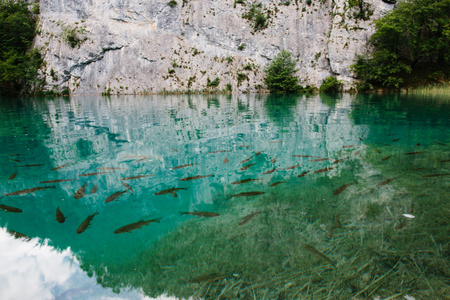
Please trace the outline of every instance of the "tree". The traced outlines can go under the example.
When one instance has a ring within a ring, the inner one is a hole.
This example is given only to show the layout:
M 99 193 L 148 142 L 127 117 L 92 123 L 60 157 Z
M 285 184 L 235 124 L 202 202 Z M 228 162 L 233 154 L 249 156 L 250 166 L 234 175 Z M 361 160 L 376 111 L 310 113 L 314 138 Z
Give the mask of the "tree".
M 271 93 L 295 93 L 300 91 L 301 87 L 298 83 L 298 78 L 292 75 L 297 72 L 296 65 L 296 61 L 292 57 L 291 53 L 285 50 L 280 51 L 274 58 L 264 69 L 266 76 L 264 81 Z

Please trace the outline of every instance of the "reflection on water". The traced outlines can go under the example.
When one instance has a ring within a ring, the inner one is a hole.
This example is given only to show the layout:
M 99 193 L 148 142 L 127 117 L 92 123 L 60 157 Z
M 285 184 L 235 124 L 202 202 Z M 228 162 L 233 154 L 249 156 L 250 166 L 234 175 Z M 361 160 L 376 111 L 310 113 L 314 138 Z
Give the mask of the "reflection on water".
M 418 299 L 439 299 L 446 295 L 448 288 L 448 219 L 449 101 L 394 96 L 330 95 L 292 97 L 241 95 L 208 97 L 200 96 L 102 97 L 34 99 L 3 99 L 0 111 L 0 203 L 24 211 L 19 213 L 5 207 L 0 213 L 0 225 L 30 236 L 49 239 L 49 244 L 58 249 L 71 249 L 84 270 L 96 276 L 99 283 L 115 290 L 131 286 L 153 297 L 166 293 L 178 297 L 284 299 L 371 298 L 380 297 L 414 297 Z M 58 208 L 66 218 L 63 223 L 56 213 Z M 8 281 L 8 288 L 14 290 L 14 284 Z

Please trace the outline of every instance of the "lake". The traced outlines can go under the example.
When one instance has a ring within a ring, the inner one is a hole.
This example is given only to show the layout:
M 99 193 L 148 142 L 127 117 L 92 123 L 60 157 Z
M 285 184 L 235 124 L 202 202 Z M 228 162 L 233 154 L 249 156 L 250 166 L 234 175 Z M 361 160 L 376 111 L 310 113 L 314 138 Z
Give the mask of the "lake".
M 239 95 L 204 95 L 31 98 L 0 98 L 0 252 L 0 299 L 165 299 L 169 297 L 215 299 L 368 299 L 379 297 L 402 299 L 442 299 L 450 296 L 449 288 L 450 108 L 450 96 L 324 94 L 295 96 Z

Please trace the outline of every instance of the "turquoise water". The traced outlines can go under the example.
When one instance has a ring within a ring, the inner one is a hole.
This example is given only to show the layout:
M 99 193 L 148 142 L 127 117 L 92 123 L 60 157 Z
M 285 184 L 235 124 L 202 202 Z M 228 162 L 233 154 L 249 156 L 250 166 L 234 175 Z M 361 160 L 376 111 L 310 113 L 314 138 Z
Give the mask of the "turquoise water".
M 83 268 L 106 288 L 133 287 L 153 296 L 165 293 L 181 297 L 193 295 L 206 298 L 251 296 L 242 285 L 252 286 L 255 298 L 273 298 L 332 297 L 336 295 L 361 297 L 390 296 L 400 293 L 437 300 L 448 293 L 448 218 L 450 139 L 450 100 L 444 98 L 386 95 L 322 95 L 287 97 L 241 95 L 237 96 L 156 96 L 82 97 L 38 99 L 0 99 L 0 184 L 1 204 L 22 209 L 22 213 L 0 212 L 0 225 L 33 238 L 47 239 L 48 245 L 58 250 L 71 249 Z M 424 286 L 394 288 L 378 278 L 387 273 L 396 278 L 409 277 L 396 271 L 401 266 L 419 265 L 410 275 L 421 276 Z M 329 274 L 325 282 L 302 289 L 308 281 L 295 282 L 289 275 L 323 266 L 320 272 Z M 338 279 L 358 270 L 359 259 L 372 261 L 371 272 L 363 268 L 358 283 L 338 283 Z M 117 228 L 140 221 L 161 218 L 160 222 L 153 222 L 129 233 L 115 234 Z M 19 190 L 51 186 L 55 187 L 21 195 L 5 195 Z M 179 212 L 215 212 L 218 217 L 200 218 Z M 98 212 L 82 234 L 76 230 L 86 218 Z M 57 206 L 67 218 L 63 224 L 55 220 Z M 260 212 L 244 225 L 237 223 L 251 212 Z M 219 278 L 195 281 L 195 276 L 219 274 Z M 74 195 L 85 183 L 87 193 L 77 200 Z M 420 256 L 426 250 L 429 256 L 406 261 L 405 254 Z M 396 251 L 394 264 L 379 264 Z M 104 202 L 111 194 L 127 191 L 114 201 Z M 183 188 L 171 194 L 154 195 L 169 188 Z M 245 192 L 260 192 L 255 196 L 232 197 Z M 416 235 L 426 230 L 428 238 L 422 242 Z M 231 184 L 243 179 L 258 179 L 244 184 Z M 208 176 L 193 180 L 179 181 L 191 176 Z M 75 180 L 53 183 L 39 183 L 59 179 Z M 148 176 L 136 179 L 119 179 L 140 175 Z M 90 176 L 79 176 L 96 172 L 109 172 Z M 415 242 L 399 241 L 399 236 Z M 122 182 L 132 187 L 132 194 Z M 50 169 L 71 164 L 56 170 Z

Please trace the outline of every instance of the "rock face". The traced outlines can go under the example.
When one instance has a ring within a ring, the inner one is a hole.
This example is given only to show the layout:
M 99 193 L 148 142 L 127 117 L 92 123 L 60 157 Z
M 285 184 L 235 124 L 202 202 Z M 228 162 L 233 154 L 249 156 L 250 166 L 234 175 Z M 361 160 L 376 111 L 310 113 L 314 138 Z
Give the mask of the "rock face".
M 298 60 L 298 75 L 301 85 L 320 86 L 323 79 L 332 75 L 344 81 L 348 89 L 353 81 L 349 68 L 357 54 L 365 51 L 366 43 L 373 31 L 371 22 L 392 9 L 394 5 L 378 0 L 323 0 L 305 1 L 263 0 L 259 2 L 227 0 L 171 0 L 112 0 L 108 1 L 92 0 L 40 0 L 41 11 L 39 33 L 34 45 L 42 52 L 46 63 L 41 75 L 46 79 L 45 89 L 57 91 L 68 89 L 72 95 L 109 93 L 114 94 L 136 94 L 169 91 L 201 90 L 207 87 L 207 83 L 219 79 L 218 89 L 232 88 L 233 92 L 249 92 L 264 91 L 264 67 L 282 48 L 290 51 Z M 266 19 L 261 28 L 255 29 L 262 20 L 261 15 Z M 248 13 L 260 14 L 260 20 Z

